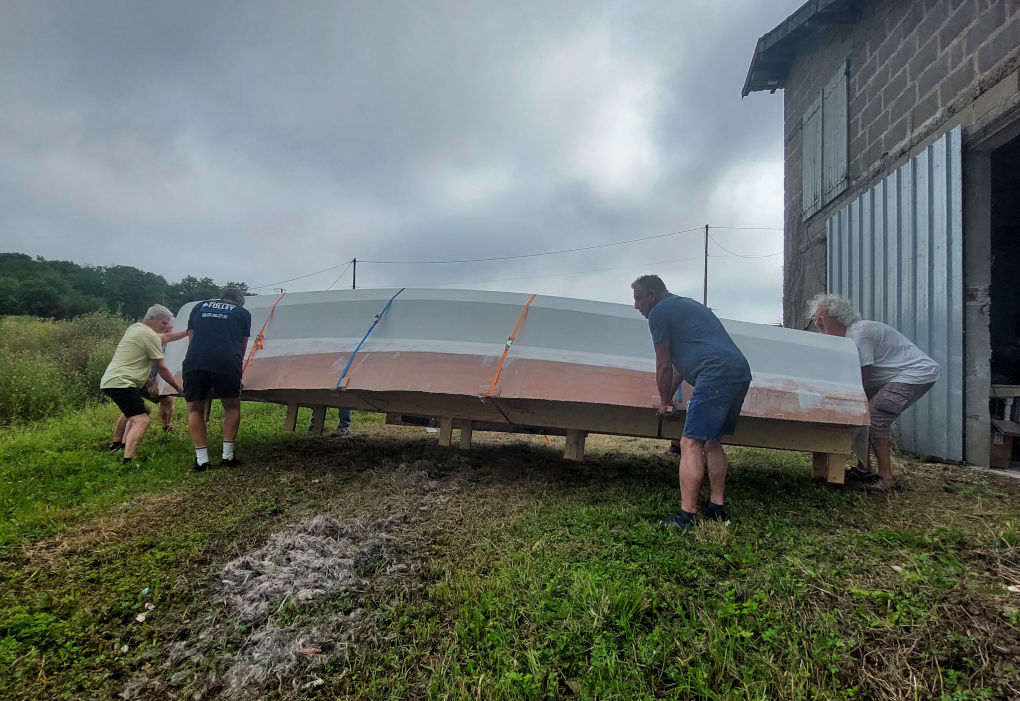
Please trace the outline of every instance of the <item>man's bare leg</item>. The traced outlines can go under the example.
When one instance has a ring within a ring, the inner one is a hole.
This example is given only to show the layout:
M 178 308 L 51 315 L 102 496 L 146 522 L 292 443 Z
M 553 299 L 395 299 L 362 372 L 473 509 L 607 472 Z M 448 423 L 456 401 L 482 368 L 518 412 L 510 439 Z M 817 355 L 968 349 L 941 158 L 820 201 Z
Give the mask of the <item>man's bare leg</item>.
M 202 400 L 187 403 L 188 422 L 189 432 L 195 448 L 198 449 L 207 447 L 207 428 L 204 416 L 206 402 Z
M 150 425 L 150 418 L 148 413 L 133 416 L 127 419 L 124 440 L 125 445 L 124 452 L 124 459 L 130 459 L 135 457 L 139 445 L 142 438 Z
M 879 475 L 888 486 L 892 486 L 894 482 L 891 467 L 891 451 L 890 440 L 888 437 L 880 438 L 877 437 L 872 439 L 872 446 L 875 453 Z
M 711 493 L 710 501 L 719 506 L 724 506 L 725 483 L 728 467 L 726 455 L 722 444 L 718 441 L 706 441 L 704 448 Z M 697 501 L 695 496 L 695 506 Z
M 225 398 L 220 400 L 224 408 L 223 431 L 223 440 L 226 442 L 234 442 L 239 429 L 240 417 L 240 402 L 239 398 Z
M 165 428 L 171 427 L 174 409 L 174 397 L 169 395 L 161 397 L 159 408 L 159 412 L 162 426 Z
M 124 413 L 120 414 L 115 423 L 113 434 L 113 441 L 116 443 L 124 443 L 124 436 L 128 420 Z
M 679 468 L 679 478 L 681 493 L 681 509 L 689 513 L 697 513 L 699 493 L 705 470 L 705 441 L 687 437 L 681 437 L 681 456 Z

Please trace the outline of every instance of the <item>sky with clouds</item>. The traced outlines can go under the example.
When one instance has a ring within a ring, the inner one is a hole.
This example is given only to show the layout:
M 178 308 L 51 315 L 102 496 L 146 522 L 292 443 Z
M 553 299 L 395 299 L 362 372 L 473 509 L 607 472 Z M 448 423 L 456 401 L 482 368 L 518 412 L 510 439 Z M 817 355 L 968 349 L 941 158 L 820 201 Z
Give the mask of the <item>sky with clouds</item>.
M 244 281 L 261 293 L 351 287 L 349 261 L 357 257 L 357 287 L 450 287 L 507 290 L 630 303 L 630 282 L 642 273 L 658 272 L 673 292 L 702 298 L 704 225 L 710 224 L 708 302 L 721 317 L 768 323 L 781 320 L 783 192 L 782 93 L 739 96 L 756 41 L 800 6 L 803 0 L 525 0 L 283 1 L 5 0 L 0 12 L 0 249 L 90 265 L 132 265 L 176 281 L 187 275 Z

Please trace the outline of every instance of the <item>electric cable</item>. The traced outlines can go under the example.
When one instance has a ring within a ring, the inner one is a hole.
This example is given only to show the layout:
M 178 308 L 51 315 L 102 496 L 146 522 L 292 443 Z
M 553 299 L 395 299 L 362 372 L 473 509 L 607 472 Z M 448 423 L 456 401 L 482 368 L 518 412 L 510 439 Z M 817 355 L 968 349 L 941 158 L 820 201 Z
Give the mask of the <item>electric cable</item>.
M 328 290 L 332 288 L 343 276 L 351 267 L 354 264 L 352 260 L 337 277 L 331 284 L 331 285 L 326 288 Z

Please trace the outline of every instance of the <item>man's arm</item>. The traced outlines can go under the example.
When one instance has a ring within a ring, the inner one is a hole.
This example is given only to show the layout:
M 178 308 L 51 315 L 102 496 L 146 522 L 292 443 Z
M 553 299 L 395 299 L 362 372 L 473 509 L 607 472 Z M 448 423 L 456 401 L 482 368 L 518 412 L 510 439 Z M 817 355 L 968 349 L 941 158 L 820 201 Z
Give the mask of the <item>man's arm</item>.
M 155 367 L 158 375 L 168 383 L 179 394 L 183 394 L 183 389 L 181 385 L 177 383 L 176 379 L 173 374 L 166 365 L 164 359 L 160 358 L 160 359 L 153 361 L 153 367 Z
M 873 365 L 866 365 L 861 367 L 862 385 L 865 388 L 869 386 L 870 380 L 872 373 Z
M 162 345 L 166 345 L 171 342 L 179 340 L 189 335 L 189 331 L 182 331 L 180 332 L 169 332 L 161 334 L 160 333 Z
M 659 413 L 664 415 L 669 413 L 672 409 L 672 400 L 682 378 L 675 372 L 670 354 L 669 342 L 665 341 L 655 345 L 656 363 L 656 383 L 660 398 L 660 404 Z

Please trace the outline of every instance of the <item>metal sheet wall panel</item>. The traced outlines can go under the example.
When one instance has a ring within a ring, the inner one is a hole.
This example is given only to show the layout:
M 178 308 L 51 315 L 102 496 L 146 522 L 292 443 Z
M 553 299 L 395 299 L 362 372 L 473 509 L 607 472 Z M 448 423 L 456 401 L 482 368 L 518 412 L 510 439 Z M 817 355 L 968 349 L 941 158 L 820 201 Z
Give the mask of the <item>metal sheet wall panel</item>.
M 904 333 L 943 367 L 943 375 L 929 393 L 901 416 L 897 424 L 903 449 L 949 460 L 962 460 L 964 443 L 963 374 L 962 160 L 960 127 L 956 127 L 827 221 L 828 290 L 851 298 L 864 318 L 882 321 Z

